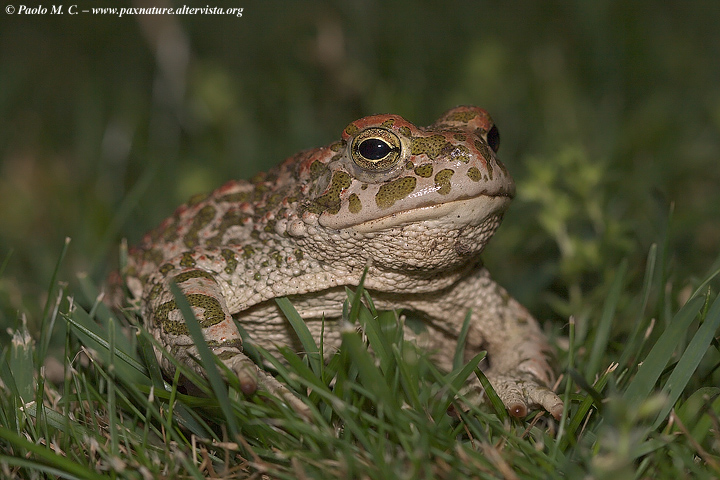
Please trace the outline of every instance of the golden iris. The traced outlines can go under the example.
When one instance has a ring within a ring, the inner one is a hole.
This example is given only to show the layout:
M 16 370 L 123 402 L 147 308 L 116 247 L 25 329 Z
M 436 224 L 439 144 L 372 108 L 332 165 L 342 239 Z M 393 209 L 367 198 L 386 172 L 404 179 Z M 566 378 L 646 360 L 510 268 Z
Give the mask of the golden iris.
M 395 134 L 387 129 L 374 127 L 364 130 L 357 135 L 352 142 L 351 151 L 352 158 L 355 163 L 363 169 L 375 171 L 385 171 L 390 169 L 396 165 L 401 156 L 401 145 L 399 137 Z

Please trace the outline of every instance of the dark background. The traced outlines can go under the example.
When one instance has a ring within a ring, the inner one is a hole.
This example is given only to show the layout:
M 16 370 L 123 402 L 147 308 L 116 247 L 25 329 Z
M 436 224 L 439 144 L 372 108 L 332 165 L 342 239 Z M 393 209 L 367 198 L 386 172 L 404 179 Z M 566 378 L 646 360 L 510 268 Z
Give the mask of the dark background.
M 12 324 L 25 311 L 35 324 L 65 237 L 73 238 L 59 278 L 72 284 L 78 271 L 87 271 L 98 284 L 116 264 L 120 238 L 134 242 L 192 194 L 213 189 L 231 178 L 246 178 L 300 150 L 333 142 L 350 121 L 374 113 L 397 113 L 422 126 L 457 104 L 477 104 L 491 112 L 501 131 L 500 157 L 518 182 L 519 194 L 485 257 L 494 275 L 542 318 L 561 318 L 598 306 L 621 259 L 629 259 L 630 283 L 641 281 L 649 245 L 666 240 L 666 269 L 681 285 L 705 274 L 720 251 L 720 2 L 568 1 L 441 2 L 437 1 L 259 1 L 184 3 L 190 6 L 244 7 L 243 17 L 221 15 L 147 16 L 6 14 L 6 4 L 0 11 L 0 267 L 0 325 Z M 120 2 L 77 0 L 78 10 L 104 6 L 183 6 L 182 1 Z

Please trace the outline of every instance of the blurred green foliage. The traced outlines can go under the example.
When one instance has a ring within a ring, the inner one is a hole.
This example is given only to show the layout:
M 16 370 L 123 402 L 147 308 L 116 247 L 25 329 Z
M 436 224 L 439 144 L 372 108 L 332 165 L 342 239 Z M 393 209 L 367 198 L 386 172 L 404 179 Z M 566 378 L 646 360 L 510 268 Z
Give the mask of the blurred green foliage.
M 669 232 L 668 264 L 683 279 L 704 274 L 718 254 L 720 242 L 720 34 L 720 2 L 582 1 L 438 2 L 428 1 L 250 1 L 232 4 L 245 8 L 242 18 L 209 15 L 175 16 L 27 15 L 0 13 L 0 264 L 13 250 L 0 281 L 0 324 L 15 322 L 18 311 L 38 311 L 66 235 L 73 239 L 61 277 L 72 281 L 76 271 L 88 271 L 99 282 L 114 265 L 121 236 L 133 243 L 193 193 L 210 190 L 229 179 L 248 177 L 296 152 L 334 141 L 348 122 L 371 113 L 394 112 L 424 126 L 455 104 L 477 104 L 491 111 L 502 132 L 500 155 L 518 182 L 519 194 L 485 257 L 492 273 L 541 317 L 563 317 L 578 310 L 585 301 L 605 295 L 620 259 L 629 258 L 631 277 L 640 282 L 648 246 Z M 194 2 L 158 0 L 153 6 L 190 4 Z M 79 7 L 110 6 L 108 1 L 79 3 Z M 125 0 L 111 6 L 130 6 Z

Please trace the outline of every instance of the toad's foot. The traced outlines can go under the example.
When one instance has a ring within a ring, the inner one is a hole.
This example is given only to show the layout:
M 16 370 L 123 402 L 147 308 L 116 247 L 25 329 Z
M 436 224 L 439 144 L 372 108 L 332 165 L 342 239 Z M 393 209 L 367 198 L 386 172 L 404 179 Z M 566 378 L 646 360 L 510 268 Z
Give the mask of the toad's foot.
M 526 416 L 530 409 L 540 407 L 546 410 L 557 420 L 562 416 L 564 405 L 561 399 L 542 382 L 530 374 L 524 372 L 513 374 L 497 375 L 489 374 L 488 378 L 493 388 L 503 402 L 510 414 L 515 417 L 520 418 Z
M 250 359 L 240 352 L 236 352 L 231 356 L 227 356 L 221 360 L 238 378 L 240 385 L 240 390 L 247 396 L 253 395 L 258 389 L 263 390 L 273 396 L 278 398 L 308 421 L 311 417 L 310 409 L 298 398 L 294 395 L 281 383 L 276 378 L 253 363 Z

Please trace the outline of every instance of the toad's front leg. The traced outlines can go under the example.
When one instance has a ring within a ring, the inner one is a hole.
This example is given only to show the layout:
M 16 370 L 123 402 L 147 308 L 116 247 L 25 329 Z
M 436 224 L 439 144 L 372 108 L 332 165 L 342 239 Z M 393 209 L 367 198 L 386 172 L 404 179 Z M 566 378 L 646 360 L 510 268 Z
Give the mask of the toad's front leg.
M 178 271 L 160 278 L 154 285 L 150 283 L 146 292 L 147 303 L 144 314 L 148 328 L 166 351 L 177 360 L 203 376 L 207 375 L 199 361 L 199 353 L 171 291 L 169 285 L 174 282 L 185 296 L 199 324 L 208 347 L 239 380 L 241 390 L 248 396 L 260 388 L 281 399 L 302 415 L 309 417 L 309 409 L 297 398 L 270 374 L 257 367 L 242 351 L 242 338 L 230 313 L 218 282 L 213 273 L 202 269 L 193 268 Z M 163 371 L 170 375 L 174 373 L 175 368 L 165 354 L 156 350 L 156 355 Z
M 228 309 L 219 284 L 213 273 L 205 270 L 193 268 L 180 270 L 156 279 L 156 283 L 150 282 L 146 290 L 146 300 L 144 315 L 147 327 L 166 351 L 177 360 L 203 376 L 206 373 L 198 361 L 199 355 L 196 344 L 191 336 L 184 318 L 169 287 L 170 283 L 175 283 L 187 300 L 199 324 L 208 347 L 239 379 L 242 391 L 247 394 L 254 393 L 258 384 L 257 369 L 242 351 L 242 339 Z M 156 355 L 163 370 L 169 374 L 175 373 L 172 363 L 161 351 L 156 350 Z
M 527 310 L 491 279 L 486 269 L 480 266 L 477 271 L 434 299 L 423 299 L 415 304 L 415 308 L 426 313 L 439 332 L 446 332 L 450 336 L 436 335 L 429 339 L 429 347 L 435 351 L 441 364 L 448 368 L 452 367 L 452 357 L 447 352 L 454 351 L 454 345 L 449 344 L 450 338 L 456 339 L 468 310 L 473 311 L 465 349 L 467 360 L 480 351 L 487 350 L 487 358 L 481 365 L 492 386 L 510 413 L 517 417 L 525 416 L 530 408 L 543 408 L 559 419 L 563 410 L 563 401 L 548 387 L 555 377 L 548 361 L 550 354 L 545 338 L 536 321 Z M 475 377 L 468 384 L 469 393 L 475 391 L 482 394 L 482 387 Z
M 492 340 L 486 340 L 485 345 L 488 353 L 489 367 L 485 372 L 492 386 L 511 414 L 516 417 L 524 417 L 530 408 L 541 406 L 559 420 L 563 410 L 563 402 L 548 386 L 553 380 L 554 376 L 548 362 L 549 350 L 544 337 L 540 331 L 535 320 L 514 299 L 518 309 L 511 314 L 514 318 L 506 318 L 507 330 L 493 336 Z
M 528 311 L 492 280 L 486 270 L 483 268 L 468 280 L 473 285 L 477 293 L 475 298 L 471 298 L 468 306 L 473 309 L 473 320 L 468 337 L 468 344 L 480 345 L 487 350 L 489 366 L 485 372 L 493 387 L 511 414 L 517 417 L 524 417 L 530 408 L 541 406 L 559 420 L 563 410 L 563 401 L 548 387 L 555 377 L 548 360 L 551 356 L 550 350 L 537 322 Z
M 213 273 L 202 269 L 193 268 L 178 271 L 160 278 L 155 284 L 148 287 L 146 298 L 148 299 L 144 315 L 147 320 L 147 327 L 163 347 L 177 360 L 201 375 L 206 376 L 206 372 L 198 361 L 199 355 L 196 345 L 189 333 L 186 322 L 177 306 L 175 299 L 169 287 L 169 283 L 175 283 L 187 299 L 199 324 L 208 347 L 239 380 L 240 387 L 244 394 L 250 395 L 260 388 L 282 399 L 302 415 L 309 416 L 307 407 L 270 374 L 257 367 L 242 351 L 242 338 L 230 313 L 218 282 Z M 173 375 L 175 368 L 165 354 L 156 350 L 156 355 L 163 370 L 168 374 Z

